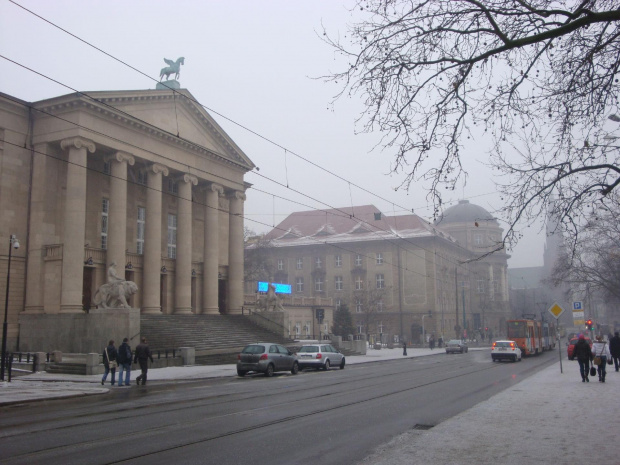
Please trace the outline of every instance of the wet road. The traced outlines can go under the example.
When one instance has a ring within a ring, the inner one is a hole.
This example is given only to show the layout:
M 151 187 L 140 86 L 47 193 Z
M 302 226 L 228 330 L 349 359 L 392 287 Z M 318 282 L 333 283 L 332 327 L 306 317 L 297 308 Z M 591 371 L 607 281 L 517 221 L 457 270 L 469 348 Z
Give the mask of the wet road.
M 270 378 L 258 376 L 204 380 L 198 382 L 154 383 L 144 387 L 121 388 L 102 396 L 12 406 L 0 409 L 0 464 L 168 464 L 172 463 L 191 464 L 353 464 L 367 456 L 374 447 L 411 428 L 429 428 L 516 383 L 557 360 L 557 350 L 517 363 L 491 363 L 489 349 L 461 355 L 441 355 L 347 366 L 345 370 L 332 369 L 328 372 L 305 371 L 296 376 L 283 374 Z

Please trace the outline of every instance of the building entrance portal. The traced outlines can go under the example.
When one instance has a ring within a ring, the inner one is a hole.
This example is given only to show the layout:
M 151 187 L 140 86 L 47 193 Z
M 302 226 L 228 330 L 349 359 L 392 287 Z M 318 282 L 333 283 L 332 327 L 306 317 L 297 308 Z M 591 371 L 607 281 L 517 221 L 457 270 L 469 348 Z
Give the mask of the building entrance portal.
M 226 280 L 220 279 L 218 281 L 218 305 L 220 314 L 224 314 L 227 313 L 227 302 L 226 298 L 227 294 L 227 284 Z

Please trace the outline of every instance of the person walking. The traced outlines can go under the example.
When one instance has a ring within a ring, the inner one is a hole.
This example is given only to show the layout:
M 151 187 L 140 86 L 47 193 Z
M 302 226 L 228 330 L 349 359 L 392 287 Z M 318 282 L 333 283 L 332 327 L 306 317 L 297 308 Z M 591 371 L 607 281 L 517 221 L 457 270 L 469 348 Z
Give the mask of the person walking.
M 580 373 L 582 378 L 582 382 L 589 382 L 589 362 L 593 358 L 591 349 L 589 343 L 585 339 L 584 334 L 579 335 L 577 344 L 575 346 L 573 354 L 574 358 L 577 358 L 579 365 Z
M 433 350 L 435 346 L 435 338 L 433 334 L 432 333 L 429 339 L 429 346 L 431 350 Z
M 124 385 L 129 387 L 130 383 L 130 378 L 132 358 L 132 353 L 131 348 L 128 343 L 128 338 L 124 338 L 122 343 L 118 350 L 119 376 L 118 382 L 118 386 L 123 386 L 123 371 L 125 371 L 125 378 Z
M 605 383 L 607 360 L 611 360 L 611 356 L 609 348 L 607 342 L 603 341 L 603 337 L 599 335 L 600 336 L 596 336 L 596 343 L 595 341 L 592 348 L 593 358 L 600 358 L 599 363 L 597 367 L 599 382 Z
M 140 375 L 136 377 L 136 381 L 137 385 L 140 385 L 140 381 L 142 381 L 142 385 L 145 385 L 147 380 L 148 364 L 149 358 L 152 364 L 153 360 L 150 349 L 146 341 L 146 337 L 142 337 L 141 342 L 136 348 L 134 359 L 134 363 L 138 362 L 140 366 L 141 371 Z
M 110 340 L 107 347 L 103 350 L 103 360 L 105 371 L 100 384 L 104 385 L 108 375 L 111 371 L 111 385 L 115 385 L 115 380 L 117 361 L 117 351 L 114 345 L 114 341 Z
M 610 340 L 609 345 L 610 354 L 613 359 L 615 367 L 615 371 L 618 372 L 620 364 L 620 334 L 617 330 L 613 336 Z

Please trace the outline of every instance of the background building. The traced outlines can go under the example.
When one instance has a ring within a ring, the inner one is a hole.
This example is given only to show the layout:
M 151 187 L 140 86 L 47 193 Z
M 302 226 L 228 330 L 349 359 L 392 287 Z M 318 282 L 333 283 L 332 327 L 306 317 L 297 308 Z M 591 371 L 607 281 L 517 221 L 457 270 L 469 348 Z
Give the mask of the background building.
M 506 265 L 508 256 L 502 252 L 483 257 L 491 241 L 501 237 L 501 229 L 488 213 L 477 206 L 471 216 L 461 210 L 472 206 L 465 201 L 447 210 L 436 226 L 427 223 L 416 215 L 387 216 L 371 205 L 292 213 L 261 240 L 261 263 L 263 278 L 291 285 L 294 296 L 331 298 L 335 308 L 346 302 L 350 310 L 358 333 L 385 340 L 394 336 L 399 336 L 415 343 L 420 342 L 423 328 L 427 334 L 449 338 L 463 334 L 464 325 L 471 335 L 487 328 L 496 334 L 500 333 L 508 313 L 508 295 L 506 283 Z M 246 292 L 255 289 L 255 280 L 246 281 Z M 258 247 L 255 240 L 246 251 L 246 256 Z M 480 209 L 487 215 L 479 218 Z M 483 235 L 480 241 L 474 230 Z M 483 226 L 473 224 L 479 219 Z

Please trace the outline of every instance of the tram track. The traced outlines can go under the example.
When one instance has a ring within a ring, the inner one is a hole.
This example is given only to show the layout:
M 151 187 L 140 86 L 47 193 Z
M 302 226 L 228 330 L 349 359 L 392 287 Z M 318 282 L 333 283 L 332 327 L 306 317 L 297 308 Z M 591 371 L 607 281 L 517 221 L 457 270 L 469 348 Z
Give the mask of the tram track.
M 100 462 L 109 464 L 124 463 L 149 457 L 158 454 L 216 441 L 224 438 L 243 434 L 329 412 L 340 411 L 399 395 L 469 376 L 473 376 L 489 370 L 498 369 L 499 365 L 485 364 L 476 369 L 462 370 L 472 367 L 457 360 L 454 364 L 446 364 L 445 359 L 438 363 L 416 364 L 406 371 L 400 371 L 387 376 L 379 374 L 373 375 L 366 371 L 362 377 L 365 382 L 364 386 L 355 386 L 356 379 L 339 380 L 314 388 L 321 390 L 332 390 L 336 386 L 344 383 L 351 385 L 351 389 L 331 396 L 351 396 L 352 391 L 361 394 L 366 391 L 371 393 L 361 399 L 340 402 L 335 406 L 319 406 L 300 413 L 287 415 L 232 429 L 207 436 L 178 441 L 173 445 L 165 445 L 117 459 Z M 263 400 L 282 397 L 283 391 L 290 391 L 290 386 L 278 386 L 278 390 L 260 395 L 261 406 L 193 420 L 189 420 L 151 427 L 125 436 L 124 441 L 132 442 L 157 435 L 166 435 L 171 431 L 179 432 L 179 427 L 188 431 L 205 422 L 221 423 L 224 418 L 257 416 L 273 406 Z M 123 445 L 117 441 L 117 437 L 111 436 L 64 444 L 15 455 L 10 458 L 0 460 L 0 463 L 34 463 L 45 457 L 63 456 L 86 450 L 95 450 L 118 442 L 119 451 Z M 173 412 L 178 415 L 180 410 L 207 407 L 221 397 L 205 396 L 200 398 L 176 402 L 164 409 L 158 409 L 153 414 L 159 415 Z M 379 394 L 373 394 L 373 390 L 379 385 L 396 383 L 404 376 L 408 382 L 415 379 L 408 387 L 395 389 Z M 325 393 L 319 392 L 312 396 L 285 401 L 283 405 L 292 406 L 297 404 L 312 405 L 314 400 L 324 398 Z M 86 427 L 89 422 L 50 428 L 41 428 L 37 433 L 48 434 L 54 431 L 58 432 L 64 429 Z M 135 413 L 150 406 L 140 406 L 125 415 L 103 420 L 104 421 L 122 422 L 125 417 L 135 417 Z M 223 397 L 231 396 L 227 403 L 249 400 L 250 393 L 245 393 L 243 398 L 239 398 L 239 393 L 234 393 Z M 547 363 L 537 364 L 526 371 L 536 371 L 543 365 L 554 363 L 550 359 Z M 97 422 L 102 421 L 100 411 L 97 415 Z M 445 375 L 436 377 L 441 368 Z M 141 411 L 142 418 L 150 413 Z M 90 415 L 84 415 L 82 419 L 90 419 Z M 179 410 L 179 404 L 193 404 L 185 405 Z M 246 380 L 253 383 L 260 380 Z M 144 423 L 148 425 L 148 418 Z

